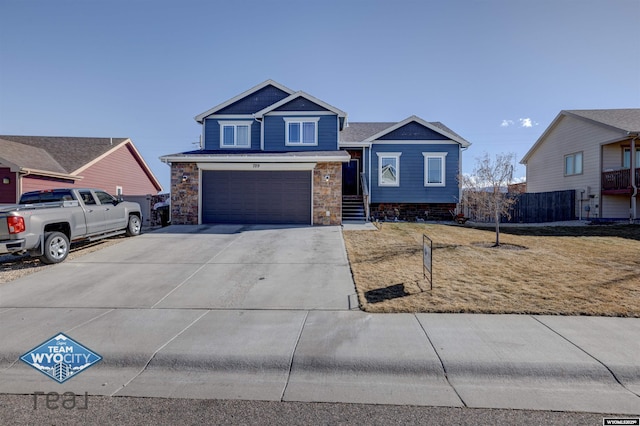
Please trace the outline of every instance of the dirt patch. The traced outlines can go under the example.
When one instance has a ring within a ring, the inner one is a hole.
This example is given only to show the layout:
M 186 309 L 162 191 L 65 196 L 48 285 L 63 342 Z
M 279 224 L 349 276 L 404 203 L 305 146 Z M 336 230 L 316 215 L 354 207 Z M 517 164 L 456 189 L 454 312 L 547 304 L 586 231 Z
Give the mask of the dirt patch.
M 501 233 L 501 249 L 489 248 L 495 239 L 493 230 L 474 229 L 464 226 L 406 223 L 385 224 L 379 231 L 344 231 L 347 250 L 362 309 L 371 312 L 455 312 L 590 315 L 640 317 L 640 262 L 637 255 L 640 251 L 640 225 L 597 227 L 577 227 L 558 229 L 532 228 L 532 236 L 522 229 Z M 422 262 L 422 234 L 428 235 L 433 241 L 433 291 L 423 277 Z

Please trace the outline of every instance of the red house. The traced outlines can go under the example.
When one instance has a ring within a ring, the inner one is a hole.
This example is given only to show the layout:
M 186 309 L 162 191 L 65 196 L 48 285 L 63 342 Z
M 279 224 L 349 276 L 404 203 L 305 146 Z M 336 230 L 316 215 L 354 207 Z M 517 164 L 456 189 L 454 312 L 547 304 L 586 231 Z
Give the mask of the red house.
M 0 203 L 16 203 L 22 193 L 35 190 L 69 187 L 94 187 L 103 189 L 115 195 L 140 195 L 155 194 L 161 191 L 162 187 L 130 139 L 126 138 L 55 137 L 37 136 L 12 136 L 0 135 Z

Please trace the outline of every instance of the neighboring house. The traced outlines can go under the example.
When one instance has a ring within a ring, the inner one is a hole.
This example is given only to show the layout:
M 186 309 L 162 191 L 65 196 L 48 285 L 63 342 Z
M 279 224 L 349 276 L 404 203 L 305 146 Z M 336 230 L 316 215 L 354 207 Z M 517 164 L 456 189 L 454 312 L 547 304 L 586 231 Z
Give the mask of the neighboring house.
M 640 109 L 607 109 L 603 110 L 562 110 L 520 162 L 526 165 L 527 192 L 545 192 L 565 190 L 576 190 L 576 217 L 585 218 L 616 219 L 638 219 L 637 202 L 640 183 L 640 140 Z
M 16 203 L 23 192 L 64 187 L 94 187 L 103 189 L 115 195 L 140 195 L 155 194 L 163 189 L 129 138 L 46 137 L 42 136 L 16 136 L 0 135 L 0 203 Z
M 343 219 L 354 217 L 352 212 L 344 208 L 343 201 L 359 204 L 361 212 L 366 207 L 410 208 L 417 211 L 444 210 L 455 207 L 459 194 L 460 150 L 470 144 L 439 123 L 428 123 L 417 117 L 411 117 L 399 123 L 347 123 L 347 113 L 302 91 L 294 91 L 272 80 L 268 80 L 195 117 L 202 126 L 202 149 L 160 157 L 171 166 L 171 210 L 173 224 L 226 223 L 273 223 L 327 225 L 341 224 Z M 364 220 L 364 212 L 355 215 Z

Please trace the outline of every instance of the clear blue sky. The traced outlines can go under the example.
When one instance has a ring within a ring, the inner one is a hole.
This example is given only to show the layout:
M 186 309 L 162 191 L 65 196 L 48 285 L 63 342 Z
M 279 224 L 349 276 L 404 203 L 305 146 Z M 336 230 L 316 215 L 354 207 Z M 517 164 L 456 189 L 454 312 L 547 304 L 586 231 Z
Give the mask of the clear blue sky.
M 180 0 L 0 0 L 0 134 L 70 136 L 130 137 L 165 188 L 169 191 L 169 167 L 158 160 L 159 156 L 193 149 L 201 130 L 193 117 L 269 78 L 292 89 L 304 91 L 347 112 L 351 121 L 399 121 L 414 114 L 428 121 L 440 121 L 474 144 L 463 156 L 463 172 L 470 172 L 481 153 L 514 152 L 519 161 L 561 109 L 627 108 L 640 106 L 640 0 L 424 0 L 420 1 L 300 0 L 218 1 Z M 524 177 L 524 168 L 518 164 L 517 174 Z

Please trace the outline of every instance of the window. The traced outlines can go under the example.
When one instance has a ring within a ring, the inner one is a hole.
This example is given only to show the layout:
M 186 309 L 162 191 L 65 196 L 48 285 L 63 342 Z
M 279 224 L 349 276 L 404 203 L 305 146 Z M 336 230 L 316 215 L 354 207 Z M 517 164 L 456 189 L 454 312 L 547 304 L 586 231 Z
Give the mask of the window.
M 377 153 L 378 157 L 378 186 L 399 186 L 400 171 L 399 162 L 401 153 Z
M 116 200 L 113 196 L 103 191 L 95 191 L 95 193 L 99 200 L 101 205 L 111 204 L 115 204 Z
M 566 155 L 565 158 L 565 176 L 573 175 L 582 174 L 583 164 L 583 156 L 582 152 Z
M 80 191 L 80 195 L 85 205 L 94 205 L 97 203 L 96 202 L 93 196 L 90 191 L 86 190 L 82 190 L 84 191 Z
M 623 150 L 623 168 L 629 168 L 631 167 L 630 160 L 630 156 L 631 148 L 626 146 Z M 634 163 L 635 168 L 640 168 L 640 148 L 636 148 L 635 165 Z
M 446 152 L 440 153 L 435 153 L 423 152 L 424 160 L 424 186 L 446 186 L 445 169 L 445 161 L 447 153 Z
M 285 125 L 285 137 L 286 145 L 318 145 L 318 124 L 319 118 L 294 118 L 284 117 Z
M 250 130 L 252 122 L 245 121 L 235 122 L 230 122 L 220 121 L 220 148 L 249 148 L 251 145 L 251 134 Z

